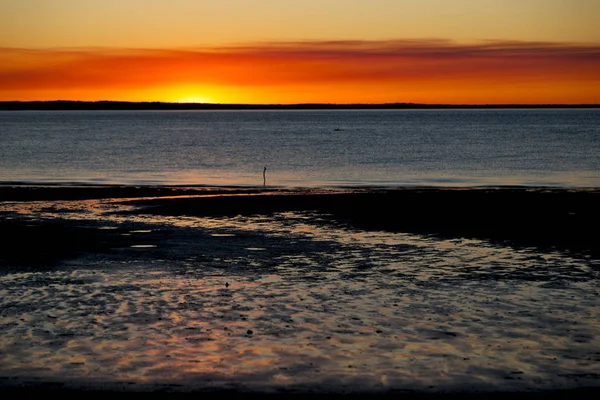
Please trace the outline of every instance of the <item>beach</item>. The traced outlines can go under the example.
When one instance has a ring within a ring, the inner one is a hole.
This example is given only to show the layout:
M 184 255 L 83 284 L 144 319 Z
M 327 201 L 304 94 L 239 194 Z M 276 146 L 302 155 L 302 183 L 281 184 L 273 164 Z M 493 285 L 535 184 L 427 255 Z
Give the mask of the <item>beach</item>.
M 299 396 L 372 396 L 456 397 L 486 395 L 504 397 L 523 392 L 535 397 L 596 397 L 600 386 L 599 256 L 600 190 L 506 187 L 496 188 L 290 189 L 222 187 L 114 186 L 53 186 L 7 185 L 0 187 L 0 237 L 3 248 L 0 258 L 0 389 L 8 393 L 111 394 L 149 396 L 176 395 Z

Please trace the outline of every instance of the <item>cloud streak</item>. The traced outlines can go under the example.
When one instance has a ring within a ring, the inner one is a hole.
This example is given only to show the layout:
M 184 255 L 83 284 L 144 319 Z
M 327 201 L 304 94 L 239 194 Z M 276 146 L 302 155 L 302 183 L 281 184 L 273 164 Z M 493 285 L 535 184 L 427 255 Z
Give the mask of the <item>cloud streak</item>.
M 376 90 L 386 87 L 395 93 L 413 93 L 417 85 L 432 92 L 436 86 L 462 93 L 475 93 L 478 85 L 495 86 L 538 83 L 554 93 L 564 89 L 566 102 L 574 100 L 572 92 L 580 86 L 585 88 L 579 102 L 600 102 L 600 44 L 494 41 L 475 44 L 460 44 L 445 40 L 394 40 L 390 41 L 333 41 L 260 43 L 216 48 L 151 50 L 147 49 L 0 49 L 0 97 L 20 91 L 45 91 L 78 90 L 88 93 L 107 88 L 122 91 L 181 85 L 205 85 L 252 89 L 259 93 L 262 87 L 281 90 L 302 88 L 306 91 L 329 88 L 332 102 L 344 102 L 343 96 L 336 100 L 336 91 L 353 84 L 357 92 Z M 437 102 L 433 96 L 429 102 Z M 590 91 L 595 88 L 596 96 Z

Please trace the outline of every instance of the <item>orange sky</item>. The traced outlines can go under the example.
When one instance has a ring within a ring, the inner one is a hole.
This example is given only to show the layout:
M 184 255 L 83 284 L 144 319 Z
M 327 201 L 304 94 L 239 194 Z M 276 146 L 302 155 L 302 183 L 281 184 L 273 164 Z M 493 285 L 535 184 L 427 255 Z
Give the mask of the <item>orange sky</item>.
M 249 103 L 370 103 L 401 102 L 432 103 L 600 103 L 600 39 L 593 16 L 600 8 L 594 0 L 521 0 L 453 0 L 360 1 L 308 0 L 304 2 L 225 0 L 219 2 L 182 0 L 60 1 L 23 0 L 18 2 L 0 0 L 0 75 L 0 100 L 102 100 Z
M 62 49 L 44 50 L 0 49 L 0 99 L 5 100 L 48 100 L 53 99 L 155 101 L 187 101 L 237 103 L 302 103 L 307 102 L 364 103 L 395 102 L 442 103 L 600 103 L 600 46 L 554 43 L 494 42 L 477 45 L 461 45 L 450 42 L 430 40 L 406 40 L 402 41 L 268 43 L 252 46 L 187 50 Z

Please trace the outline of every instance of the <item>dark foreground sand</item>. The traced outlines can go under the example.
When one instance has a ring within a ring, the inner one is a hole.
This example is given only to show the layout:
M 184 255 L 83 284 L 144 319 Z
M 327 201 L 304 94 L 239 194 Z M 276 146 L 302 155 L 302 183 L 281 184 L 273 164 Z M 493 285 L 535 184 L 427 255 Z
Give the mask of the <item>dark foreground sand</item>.
M 536 398 L 597 397 L 600 384 L 599 207 L 599 190 L 518 189 L 291 190 L 100 187 L 0 187 L 0 391 L 13 395 L 95 395 L 220 397 L 226 393 L 244 397 L 319 395 L 323 396 L 456 397 L 490 395 L 505 397 L 524 392 Z

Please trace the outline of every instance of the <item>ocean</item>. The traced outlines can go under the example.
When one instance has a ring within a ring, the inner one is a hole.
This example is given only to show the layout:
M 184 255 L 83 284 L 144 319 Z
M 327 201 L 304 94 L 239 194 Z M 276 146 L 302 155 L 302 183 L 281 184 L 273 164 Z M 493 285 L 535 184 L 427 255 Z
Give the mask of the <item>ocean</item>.
M 401 110 L 245 111 L 0 111 L 0 182 L 7 184 L 108 184 L 131 185 L 262 186 L 264 167 L 267 187 L 383 187 L 438 186 L 444 187 L 511 186 L 600 187 L 600 109 L 488 109 L 483 110 Z

